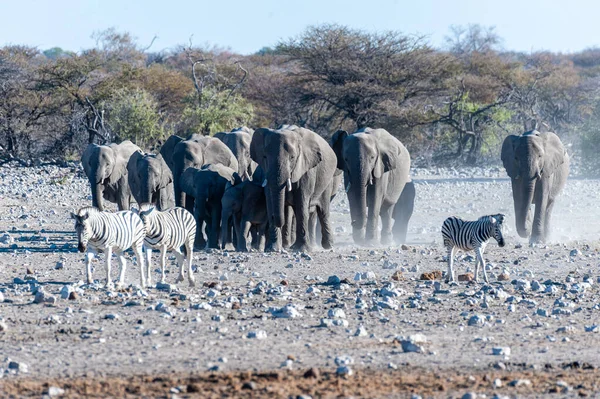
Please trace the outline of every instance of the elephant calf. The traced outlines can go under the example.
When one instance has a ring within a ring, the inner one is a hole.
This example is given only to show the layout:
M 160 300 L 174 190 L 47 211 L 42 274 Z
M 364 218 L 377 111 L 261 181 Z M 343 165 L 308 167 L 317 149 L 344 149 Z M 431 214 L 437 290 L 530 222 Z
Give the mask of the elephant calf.
M 203 234 L 203 228 L 206 224 L 206 232 L 209 248 L 218 248 L 219 244 L 220 223 L 222 211 L 222 207 L 221 202 L 227 182 L 233 185 L 241 181 L 238 174 L 232 168 L 219 164 L 204 165 L 201 169 L 191 168 L 187 168 L 183 173 L 181 177 L 181 187 L 184 193 L 194 198 L 194 204 L 193 213 L 196 220 L 197 227 L 195 241 L 194 245 L 196 249 L 203 249 L 206 245 L 206 241 Z
M 268 222 L 265 191 L 260 183 L 248 180 L 226 189 L 222 199 L 221 242 L 223 246 L 227 243 L 229 222 L 232 218 L 235 231 L 235 235 L 237 240 L 235 246 L 237 251 L 248 251 L 248 235 L 252 234 L 252 247 L 259 250 L 265 246 L 265 236 Z
M 127 165 L 129 186 L 132 194 L 138 204 L 152 203 L 157 206 L 158 210 L 164 210 L 174 207 L 174 201 L 173 176 L 162 155 L 146 154 L 135 152 L 130 158 Z

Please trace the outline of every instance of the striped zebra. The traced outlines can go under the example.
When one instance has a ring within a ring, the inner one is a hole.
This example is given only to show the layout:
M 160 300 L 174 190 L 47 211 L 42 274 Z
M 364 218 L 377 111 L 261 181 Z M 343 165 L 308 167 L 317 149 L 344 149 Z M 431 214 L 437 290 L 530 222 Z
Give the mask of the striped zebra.
M 483 258 L 483 254 L 486 246 L 491 238 L 495 239 L 502 248 L 505 244 L 502 232 L 502 225 L 504 221 L 505 215 L 501 214 L 483 216 L 475 221 L 466 221 L 457 217 L 450 217 L 445 220 L 442 227 L 443 242 L 448 251 L 448 272 L 446 280 L 448 282 L 455 281 L 453 269 L 453 262 L 456 248 L 465 251 L 476 250 L 475 282 L 478 278 L 479 265 L 481 265 L 485 282 L 487 283 L 488 279 Z
M 91 266 L 91 262 L 98 251 L 104 252 L 106 257 L 106 267 L 107 277 L 106 288 L 114 287 L 111 277 L 111 260 L 113 251 L 117 256 L 121 267 L 117 286 L 121 288 L 124 284 L 126 265 L 124 253 L 127 249 L 132 248 L 140 266 L 141 284 L 144 288 L 143 247 L 145 233 L 144 226 L 138 215 L 131 211 L 121 211 L 114 213 L 100 210 L 95 207 L 85 207 L 80 209 L 75 213 L 71 213 L 71 217 L 75 220 L 75 229 L 78 239 L 78 250 L 83 253 L 87 251 L 86 256 L 86 276 L 88 285 L 93 282 Z
M 157 210 L 152 204 L 142 204 L 139 209 L 138 213 L 145 227 L 146 232 L 145 243 L 147 259 L 146 260 L 148 280 L 148 285 L 151 285 L 151 256 L 152 248 L 160 250 L 161 272 L 161 283 L 165 283 L 166 252 L 172 250 L 176 256 L 180 271 L 177 282 L 184 281 L 184 264 L 187 259 L 188 279 L 190 286 L 194 286 L 195 283 L 192 268 L 193 247 L 196 234 L 196 222 L 192 214 L 182 207 L 177 207 L 162 211 Z M 185 252 L 185 256 L 182 250 L 182 246 Z

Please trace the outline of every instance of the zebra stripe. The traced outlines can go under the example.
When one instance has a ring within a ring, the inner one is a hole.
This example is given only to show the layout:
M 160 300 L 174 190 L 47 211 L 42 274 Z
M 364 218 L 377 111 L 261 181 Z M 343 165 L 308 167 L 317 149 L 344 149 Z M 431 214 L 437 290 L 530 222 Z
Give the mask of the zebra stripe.
M 75 219 L 75 228 L 78 238 L 78 248 L 80 252 L 88 251 L 86 258 L 87 283 L 92 283 L 91 264 L 95 252 L 100 251 L 106 253 L 107 281 L 107 286 L 113 286 L 110 274 L 112 251 L 119 257 L 121 268 L 119 284 L 123 285 L 126 265 L 123 252 L 130 248 L 133 248 L 141 267 L 143 265 L 142 250 L 145 234 L 144 225 L 138 215 L 131 211 L 121 211 L 114 213 L 102 211 L 95 207 L 84 207 L 71 216 Z M 141 274 L 142 286 L 144 286 L 143 266 Z
M 196 222 L 192 214 L 182 207 L 177 207 L 162 211 L 157 210 L 152 204 L 142 204 L 138 212 L 145 228 L 146 236 L 144 241 L 147 248 L 146 255 L 148 282 L 150 285 L 151 277 L 151 250 L 148 248 L 160 249 L 161 253 L 161 282 L 165 283 L 166 252 L 170 250 L 174 252 L 180 267 L 180 274 L 177 281 L 183 281 L 184 277 L 184 264 L 186 259 L 188 266 L 188 278 L 190 285 L 194 286 L 194 279 L 192 271 L 192 265 L 193 245 L 196 235 Z M 182 247 L 185 249 L 185 254 L 181 251 Z
M 442 230 L 443 242 L 448 251 L 448 281 L 454 281 L 453 264 L 453 260 L 456 249 L 467 251 L 475 250 L 477 257 L 475 269 L 475 280 L 477 280 L 480 263 L 483 269 L 484 279 L 488 283 L 487 274 L 482 255 L 490 239 L 493 238 L 497 241 L 500 247 L 504 247 L 504 239 L 502 233 L 502 225 L 505 216 L 501 214 L 483 216 L 475 221 L 466 221 L 457 217 L 450 217 L 445 220 L 442 226 Z

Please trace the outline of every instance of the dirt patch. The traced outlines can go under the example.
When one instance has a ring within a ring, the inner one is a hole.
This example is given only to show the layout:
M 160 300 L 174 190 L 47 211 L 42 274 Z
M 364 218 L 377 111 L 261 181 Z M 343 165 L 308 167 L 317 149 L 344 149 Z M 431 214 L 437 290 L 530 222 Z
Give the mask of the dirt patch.
M 569 396 L 588 397 L 600 389 L 600 370 L 573 369 L 526 371 L 474 371 L 469 373 L 450 371 L 434 371 L 416 368 L 401 368 L 397 370 L 382 371 L 369 369 L 358 371 L 350 377 L 340 377 L 331 372 L 319 372 L 317 378 L 312 377 L 306 378 L 304 370 L 293 371 L 218 373 L 151 375 L 140 375 L 127 378 L 117 377 L 58 379 L 35 379 L 21 378 L 0 383 L 2 397 L 38 397 L 48 392 L 49 387 L 59 387 L 65 391 L 63 397 L 72 398 L 84 396 L 92 398 L 117 397 L 168 397 L 174 394 L 181 397 L 194 398 L 248 397 L 257 398 L 276 398 L 309 395 L 315 397 L 404 397 L 413 393 L 426 397 L 440 397 L 457 396 L 469 392 L 492 395 L 497 394 L 524 397 L 556 393 Z M 510 383 L 517 380 L 530 381 L 514 386 Z M 501 382 L 501 386 L 493 387 L 496 379 Z

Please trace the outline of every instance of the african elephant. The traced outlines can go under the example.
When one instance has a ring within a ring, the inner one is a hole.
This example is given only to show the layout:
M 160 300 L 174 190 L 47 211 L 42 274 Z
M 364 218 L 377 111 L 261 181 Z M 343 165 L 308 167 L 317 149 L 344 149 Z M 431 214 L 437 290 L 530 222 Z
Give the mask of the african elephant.
M 175 199 L 176 206 L 184 206 L 188 211 L 193 212 L 194 206 L 194 197 L 186 199 L 186 194 L 181 185 L 181 177 L 184 171 L 189 167 L 196 168 L 200 168 L 204 165 L 211 164 L 221 164 L 231 168 L 236 172 L 238 169 L 238 163 L 235 157 L 231 151 L 223 142 L 216 138 L 194 134 L 187 139 L 179 142 L 173 146 L 173 153 L 170 157 L 173 165 L 173 172 Z M 164 144 L 173 143 L 176 139 L 170 139 Z
M 161 147 L 159 152 L 168 166 L 172 173 L 174 173 L 174 164 L 172 155 L 173 155 L 175 147 L 179 142 L 184 141 L 184 139 L 176 135 L 171 135 L 165 142 Z
M 336 132 L 331 139 L 331 145 L 337 156 L 338 168 L 344 170 L 344 180 L 349 202 L 352 224 L 354 242 L 358 244 L 374 244 L 378 237 L 378 220 L 380 215 L 382 220 L 381 243 L 386 245 L 392 241 L 392 219 L 395 206 L 406 184 L 409 180 L 410 156 L 403 144 L 384 129 L 363 128 L 350 135 L 345 131 L 341 130 Z M 394 231 L 394 241 L 400 244 L 401 236 L 399 231 Z
M 557 135 L 551 132 L 543 133 L 534 130 L 519 135 L 510 135 L 503 142 L 501 158 L 508 175 L 511 179 L 517 232 L 521 237 L 526 238 L 530 236 L 530 243 L 544 243 L 547 239 L 550 232 L 550 222 L 551 214 L 555 200 L 565 185 L 569 171 L 569 157 L 562 143 Z M 532 225 L 531 223 L 530 205 L 535 203 L 535 212 Z
M 185 194 L 195 199 L 195 203 L 193 211 L 197 226 L 196 237 L 194 246 L 198 249 L 204 249 L 206 242 L 202 231 L 205 223 L 209 248 L 217 248 L 219 244 L 220 223 L 222 211 L 222 207 L 221 202 L 227 182 L 233 185 L 241 181 L 235 170 L 221 164 L 207 164 L 200 169 L 192 168 L 187 168 L 183 173 L 181 177 L 181 188 Z
M 92 205 L 103 211 L 104 207 L 102 202 L 102 198 L 117 204 L 119 210 L 128 210 L 132 201 L 131 193 L 129 187 L 127 166 L 130 156 L 136 152 L 141 152 L 141 149 L 130 141 L 126 140 L 119 144 L 114 143 L 109 145 L 105 145 L 89 144 L 83 154 L 81 160 L 84 171 L 90 183 L 92 194 Z
M 216 133 L 213 137 L 217 138 L 223 142 L 232 151 L 238 162 L 238 167 L 237 172 L 243 181 L 250 179 L 257 164 L 250 158 L 250 143 L 252 139 L 252 135 L 254 131 L 244 126 L 233 130 L 230 132 L 222 132 Z
M 129 186 L 132 194 L 138 204 L 149 203 L 155 204 L 158 210 L 165 210 L 174 207 L 173 177 L 171 171 L 161 155 L 149 154 L 143 154 L 139 152 L 135 152 L 130 158 L 127 165 Z
M 329 216 L 331 184 L 336 167 L 335 153 L 324 139 L 314 132 L 295 126 L 284 126 L 276 130 L 262 128 L 255 131 L 250 148 L 251 158 L 265 170 L 266 178 L 263 184 L 266 188 L 267 208 L 272 239 L 266 250 L 279 250 L 279 239 L 274 240 L 284 225 L 286 203 L 293 205 L 296 227 L 295 243 L 290 248 L 300 251 L 310 251 L 309 216 L 311 207 L 315 207 L 322 229 L 322 245 L 324 249 L 332 248 L 333 238 Z
M 222 226 L 228 226 L 232 218 L 235 231 L 237 240 L 234 245 L 237 251 L 248 251 L 248 235 L 251 234 L 252 238 L 252 247 L 256 249 L 260 249 L 264 247 L 266 230 L 268 222 L 265 191 L 259 181 L 251 181 L 247 180 L 233 186 L 227 187 L 222 198 L 221 243 L 226 243 L 228 238 L 228 231 Z
M 393 227 L 394 235 L 397 239 L 398 243 L 405 243 L 407 238 L 408 224 L 413 213 L 416 194 L 415 186 L 413 181 L 410 181 L 405 184 L 404 188 L 394 209 L 394 225 Z

